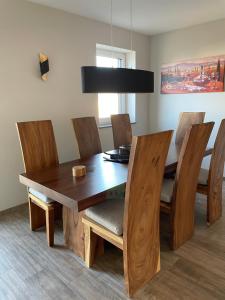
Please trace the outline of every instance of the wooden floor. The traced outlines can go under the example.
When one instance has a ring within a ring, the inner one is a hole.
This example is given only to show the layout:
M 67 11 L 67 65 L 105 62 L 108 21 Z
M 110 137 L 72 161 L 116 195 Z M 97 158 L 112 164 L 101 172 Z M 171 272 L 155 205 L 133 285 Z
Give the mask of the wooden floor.
M 97 300 L 106 299 L 127 299 L 124 290 L 122 256 L 120 251 L 112 247 L 107 247 L 105 255 L 97 260 L 92 269 L 86 269 L 82 261 L 63 246 L 63 237 L 61 225 L 57 225 L 55 238 L 56 246 L 52 249 L 48 248 L 44 230 L 33 233 L 29 231 L 27 207 L 23 206 L 5 214 L 0 214 L 0 300 L 14 299 L 19 300 L 29 299 L 34 300 L 66 299 L 64 300 L 77 299 Z M 203 196 L 198 196 L 196 208 L 196 230 L 193 238 L 177 251 L 173 252 L 169 250 L 168 244 L 167 219 L 163 220 L 161 227 L 162 234 L 161 239 L 161 272 L 146 286 L 136 294 L 135 299 L 162 300 L 189 299 L 204 300 L 225 299 L 225 217 L 221 218 L 216 224 L 208 228 L 205 223 L 205 202 Z

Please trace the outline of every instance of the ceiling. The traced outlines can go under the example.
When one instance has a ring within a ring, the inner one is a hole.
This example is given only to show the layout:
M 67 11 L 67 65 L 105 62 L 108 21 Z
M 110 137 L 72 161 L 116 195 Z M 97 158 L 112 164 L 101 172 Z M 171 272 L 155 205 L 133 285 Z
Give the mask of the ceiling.
M 133 0 L 133 27 L 135 31 L 151 35 L 200 24 L 225 18 L 225 0 Z M 109 23 L 110 19 L 110 0 L 27 0 L 29 1 L 64 10 L 65 11 L 83 16 L 93 19 Z M 130 28 L 130 0 L 113 0 L 113 25 L 125 28 Z

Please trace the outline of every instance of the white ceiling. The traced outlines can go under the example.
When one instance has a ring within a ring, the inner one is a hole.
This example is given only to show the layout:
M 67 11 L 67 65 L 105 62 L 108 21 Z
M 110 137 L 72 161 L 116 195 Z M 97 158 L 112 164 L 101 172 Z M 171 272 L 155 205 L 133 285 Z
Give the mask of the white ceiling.
M 151 35 L 191 26 L 225 18 L 225 0 L 133 0 L 133 25 L 135 31 Z M 60 9 L 93 19 L 109 23 L 110 19 L 110 0 L 27 0 L 29 1 Z M 130 10 L 129 6 L 130 0 L 113 0 L 113 24 L 125 28 L 130 28 Z

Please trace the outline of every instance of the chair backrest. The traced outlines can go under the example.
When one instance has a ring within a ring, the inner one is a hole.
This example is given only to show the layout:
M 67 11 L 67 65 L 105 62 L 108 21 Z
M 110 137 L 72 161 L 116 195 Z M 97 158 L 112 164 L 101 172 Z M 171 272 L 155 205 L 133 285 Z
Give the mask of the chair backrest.
M 194 213 L 195 199 L 198 180 L 199 173 L 202 161 L 207 144 L 215 122 L 210 122 L 208 123 L 198 124 L 192 125 L 190 129 L 186 133 L 180 152 L 178 162 L 175 180 L 174 193 L 172 203 L 172 228 L 174 235 L 173 248 L 175 249 L 182 245 L 186 241 L 191 238 L 194 228 Z
M 111 120 L 113 135 L 114 145 L 115 149 L 119 148 L 119 146 L 124 145 L 130 145 L 132 141 L 132 129 L 131 127 L 129 114 L 119 114 L 115 115 L 111 115 Z
M 209 184 L 209 193 L 208 197 L 210 198 L 208 202 L 210 215 L 208 217 L 210 223 L 210 219 L 214 220 L 221 216 L 222 210 L 222 188 L 223 176 L 225 156 L 225 120 L 224 118 L 221 122 L 217 135 L 215 142 L 214 147 L 211 158 L 210 166 L 209 171 L 208 186 Z
M 43 121 L 38 121 L 20 122 L 16 123 L 18 131 L 23 157 L 24 162 L 25 172 L 32 172 L 58 165 L 59 164 L 56 144 L 53 129 L 52 122 L 49 120 L 45 120 Z
M 178 127 L 176 133 L 176 138 L 175 140 L 176 144 L 181 145 L 182 145 L 183 140 L 187 130 L 189 129 L 191 125 L 203 123 L 205 115 L 205 112 L 182 112 L 180 114 Z
M 72 121 L 75 133 L 77 139 L 80 156 L 82 158 L 90 157 L 91 156 L 102 152 L 101 144 L 100 140 L 97 126 L 96 122 L 95 117 L 84 117 L 80 118 L 76 118 L 72 119 Z
M 144 284 L 147 280 L 151 279 L 158 269 L 160 240 L 159 235 L 160 194 L 166 159 L 173 131 L 168 131 L 160 133 L 136 137 L 133 137 L 129 163 L 128 178 L 126 186 L 123 233 L 124 247 L 124 257 L 125 279 L 129 294 L 133 294 L 134 290 Z M 129 280 L 125 277 L 128 276 Z

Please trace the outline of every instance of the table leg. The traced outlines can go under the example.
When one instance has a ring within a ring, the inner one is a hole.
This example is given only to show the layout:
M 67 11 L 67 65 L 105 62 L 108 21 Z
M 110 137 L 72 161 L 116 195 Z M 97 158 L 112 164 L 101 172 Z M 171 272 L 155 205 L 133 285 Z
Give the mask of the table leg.
M 65 245 L 70 249 L 77 255 L 84 259 L 84 253 L 85 249 L 84 244 L 84 227 L 82 222 L 82 218 L 84 214 L 84 212 L 79 212 L 79 213 L 67 207 L 63 206 L 63 223 L 64 235 Z M 96 241 L 95 250 L 95 256 L 99 256 L 104 254 L 104 241 L 102 238 L 98 237 Z
M 67 207 L 63 206 L 63 220 L 64 238 L 66 246 L 70 249 L 74 251 L 76 255 L 81 256 L 79 257 L 84 258 L 84 231 L 82 221 L 82 216 L 84 215 L 84 211 L 79 213 Z

